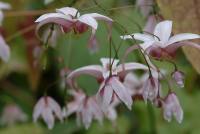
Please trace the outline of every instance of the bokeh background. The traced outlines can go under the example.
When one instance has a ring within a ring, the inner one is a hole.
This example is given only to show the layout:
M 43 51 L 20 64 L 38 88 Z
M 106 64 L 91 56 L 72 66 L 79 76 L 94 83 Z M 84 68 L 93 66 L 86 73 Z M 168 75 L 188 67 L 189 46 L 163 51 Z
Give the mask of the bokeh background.
M 174 120 L 169 123 L 163 119 L 162 110 L 153 107 L 140 101 L 134 101 L 132 112 L 123 105 L 117 107 L 118 113 L 118 117 L 114 126 L 111 122 L 107 120 L 101 125 L 94 121 L 88 131 L 81 127 L 76 126 L 75 116 L 69 117 L 63 124 L 57 121 L 53 130 L 48 130 L 46 126 L 41 120 L 35 125 L 32 121 L 32 116 L 33 106 L 42 95 L 44 95 L 44 90 L 48 88 L 48 95 L 52 96 L 63 107 L 65 101 L 70 101 L 70 96 L 67 96 L 67 100 L 64 99 L 65 88 L 63 85 L 63 79 L 59 76 L 62 70 L 74 69 L 91 64 L 100 64 L 99 58 L 109 56 L 109 43 L 107 39 L 107 26 L 101 21 L 97 31 L 97 38 L 100 45 L 100 52 L 91 55 L 86 46 L 91 32 L 88 32 L 80 35 L 68 34 L 60 36 L 55 48 L 48 48 L 46 69 L 43 69 L 44 59 L 40 59 L 38 66 L 34 66 L 35 60 L 33 54 L 34 48 L 43 45 L 35 36 L 35 25 L 34 20 L 42 13 L 54 11 L 54 9 L 66 6 L 72 6 L 78 8 L 83 15 L 85 13 L 96 12 L 107 15 L 115 20 L 126 28 L 128 33 L 139 32 L 145 26 L 147 19 L 138 8 L 135 0 L 96 0 L 106 11 L 103 10 L 91 0 L 56 0 L 46 6 L 43 0 L 4 0 L 4 2 L 9 2 L 12 6 L 12 10 L 4 12 L 5 18 L 1 30 L 7 42 L 11 48 L 11 57 L 8 63 L 1 62 L 0 69 L 0 103 L 1 123 L 3 118 L 5 108 L 10 105 L 17 105 L 26 115 L 26 121 L 9 124 L 0 123 L 0 134 L 91 134 L 116 134 L 116 131 L 121 134 L 200 134 L 200 122 L 199 118 L 200 108 L 200 77 L 196 70 L 200 68 L 198 62 L 200 59 L 197 51 L 195 56 L 192 50 L 184 50 L 190 60 L 194 60 L 192 64 L 188 61 L 183 51 L 180 49 L 177 54 L 175 61 L 180 70 L 184 72 L 186 77 L 185 84 L 185 88 L 180 89 L 173 85 L 184 111 L 184 119 L 181 125 Z M 185 32 L 192 32 L 200 34 L 200 27 L 195 27 L 200 21 L 195 17 L 195 13 L 192 10 L 196 9 L 198 17 L 200 7 L 198 2 L 195 4 L 195 0 L 191 0 L 194 4 L 190 4 L 180 0 L 173 0 L 173 5 L 170 0 L 157 0 L 152 7 L 152 14 L 159 14 L 165 19 L 169 19 L 174 21 L 174 33 Z M 79 83 L 88 95 L 94 95 L 97 91 L 97 83 L 90 77 L 83 76 L 79 79 Z M 114 24 L 112 34 L 113 41 L 116 46 L 120 45 L 120 40 L 119 36 L 124 34 L 123 30 L 118 25 Z M 128 61 L 135 61 L 144 62 L 142 57 L 137 51 L 128 56 Z M 164 69 L 168 70 L 168 72 L 173 71 L 173 66 L 165 62 L 154 62 L 159 66 Z M 122 56 L 126 48 L 134 43 L 130 41 L 124 41 L 119 53 L 119 57 Z M 186 8 L 189 17 L 182 13 L 182 8 L 176 11 L 175 5 L 178 7 L 182 7 Z M 162 88 L 167 91 L 167 86 L 164 84 Z M 193 58 L 189 57 L 193 54 Z M 11 114 L 15 112 L 11 110 Z

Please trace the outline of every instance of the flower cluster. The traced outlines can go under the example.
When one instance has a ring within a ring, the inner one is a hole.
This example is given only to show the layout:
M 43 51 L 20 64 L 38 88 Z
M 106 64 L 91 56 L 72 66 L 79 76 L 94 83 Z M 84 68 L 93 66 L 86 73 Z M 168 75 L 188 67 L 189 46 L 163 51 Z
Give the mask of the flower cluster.
M 123 40 L 129 39 L 134 40 L 139 40 L 144 42 L 138 45 L 134 45 L 127 49 L 124 56 L 121 61 L 114 57 L 102 58 L 100 60 L 102 65 L 90 65 L 78 68 L 72 71 L 67 75 L 66 82 L 70 89 L 68 93 L 74 98 L 71 102 L 67 102 L 66 106 L 62 110 L 58 103 L 54 101 L 51 97 L 47 96 L 42 97 L 35 106 L 33 116 L 35 122 L 40 116 L 41 116 L 47 124 L 49 129 L 53 128 L 54 122 L 54 118 L 57 117 L 60 121 L 75 113 L 77 117 L 77 124 L 83 124 L 87 129 L 93 120 L 97 120 L 100 124 L 106 118 L 114 122 L 118 114 L 116 108 L 121 103 L 125 104 L 128 109 L 131 110 L 133 102 L 138 99 L 146 102 L 150 101 L 153 106 L 163 109 L 163 116 L 167 121 L 171 121 L 173 115 L 180 124 L 183 119 L 183 111 L 176 94 L 172 89 L 172 88 L 165 76 L 165 71 L 156 66 L 152 61 L 152 59 L 157 60 L 170 60 L 175 56 L 177 48 L 186 45 L 200 49 L 200 45 L 184 40 L 188 40 L 200 38 L 199 34 L 186 33 L 178 34 L 171 37 L 172 27 L 172 21 L 168 20 L 164 20 L 156 25 L 153 33 L 137 33 L 121 36 Z M 112 22 L 115 23 L 112 19 L 103 15 L 95 13 L 80 15 L 77 9 L 69 7 L 65 7 L 56 10 L 56 13 L 50 13 L 42 15 L 36 21 L 38 25 L 36 30 L 39 37 L 45 41 L 52 40 L 49 38 L 55 39 L 55 32 L 67 33 L 72 31 L 76 34 L 80 34 L 87 31 L 90 27 L 93 30 L 89 41 L 89 47 L 91 51 L 97 50 L 95 33 L 98 25 L 97 20 L 103 20 L 107 22 L 109 26 L 109 30 L 111 30 Z M 84 91 L 77 81 L 77 78 L 83 75 L 89 75 L 95 78 L 98 84 L 98 90 L 96 95 L 88 96 Z M 141 63 L 132 62 L 125 63 L 126 57 L 132 50 L 140 50 L 146 61 L 146 65 Z M 184 75 L 175 65 L 175 69 L 171 76 L 180 88 L 184 87 Z M 162 94 L 161 80 L 167 81 L 169 88 L 167 95 Z M 51 32 L 51 38 L 45 31 L 41 35 L 42 26 L 50 24 L 50 27 L 46 27 L 49 32 Z M 132 72 L 138 70 L 142 70 L 143 74 L 139 76 L 134 72 Z M 108 36 L 111 36 L 109 32 Z

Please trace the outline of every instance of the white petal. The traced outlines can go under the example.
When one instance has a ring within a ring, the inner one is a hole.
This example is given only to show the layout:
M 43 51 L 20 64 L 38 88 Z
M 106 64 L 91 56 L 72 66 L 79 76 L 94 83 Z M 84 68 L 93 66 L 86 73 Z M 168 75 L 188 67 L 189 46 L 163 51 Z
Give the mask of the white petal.
M 78 103 L 73 101 L 73 102 L 68 103 L 67 106 L 66 117 L 67 117 L 72 114 L 78 111 L 80 104 L 78 104 Z
M 88 107 L 84 107 L 86 108 L 83 108 L 82 113 L 82 121 L 86 129 L 88 129 L 92 121 L 92 115 L 90 111 L 89 112 Z
M 127 72 L 134 70 L 140 69 L 143 70 L 148 70 L 148 67 L 145 65 L 139 63 L 129 62 L 131 63 L 127 63 L 123 64 L 125 65 L 121 64 L 117 67 L 117 72 L 120 73 L 124 71 Z M 123 70 L 123 66 L 124 66 L 124 69 L 126 70 Z
M 70 7 L 64 7 L 62 8 L 56 9 L 56 12 L 61 13 L 66 15 L 70 15 L 74 17 L 77 15 L 78 18 L 80 15 L 80 14 L 77 9 Z
M 109 107 L 107 112 L 106 113 L 106 117 L 111 121 L 115 121 L 117 117 L 117 113 L 115 109 L 113 107 Z
M 100 60 L 105 70 L 106 69 L 107 69 L 109 64 L 111 63 L 109 62 L 113 63 L 112 66 L 112 68 L 116 68 L 118 63 L 119 63 L 119 60 L 118 59 L 108 58 L 101 58 Z M 113 60 L 114 60 L 114 61 L 113 62 Z
M 36 104 L 34 108 L 33 115 L 33 119 L 35 123 L 44 109 L 45 105 L 44 97 L 43 97 L 41 98 L 40 98 L 38 102 Z
M 171 37 L 167 43 L 167 46 L 174 43 L 181 41 L 187 40 L 196 39 L 200 38 L 200 35 L 196 34 L 188 33 L 181 33 L 183 34 L 178 34 Z
M 69 16 L 63 15 L 65 14 L 57 13 L 48 13 L 43 15 L 42 15 L 34 22 L 40 22 L 50 18 L 60 18 L 65 19 L 69 21 L 71 20 L 72 21 L 71 17 Z
M 123 40 L 128 39 L 134 39 L 139 40 L 144 42 L 153 41 L 154 41 L 154 37 L 151 35 L 139 33 L 133 33 L 135 34 L 121 36 L 120 35 L 121 39 L 125 39 Z
M 52 112 L 50 108 L 45 107 L 44 111 L 42 113 L 42 117 L 47 125 L 48 125 L 48 129 L 52 129 L 54 125 L 54 117 Z
M 125 104 L 131 111 L 133 101 L 131 96 L 128 92 L 128 91 L 120 81 L 115 78 L 111 78 L 110 83 L 114 91 L 122 102 L 125 103 Z
M 110 22 L 114 21 L 112 19 L 106 16 L 96 13 L 89 13 L 91 14 L 87 14 L 88 15 L 92 17 L 97 20 L 102 20 Z M 85 15 L 86 15 L 86 14 L 85 14 Z
M 89 15 L 86 14 L 81 16 L 78 18 L 78 22 L 79 21 L 91 27 L 96 30 L 98 26 L 98 25 L 97 21 L 95 19 Z
M 59 105 L 55 100 L 50 97 L 47 98 L 48 104 L 49 106 L 54 113 L 58 118 L 60 121 L 63 121 L 62 113 L 61 109 Z
M 172 21 L 166 20 L 167 21 L 163 21 L 157 24 L 154 30 L 154 34 L 155 36 L 159 37 L 160 40 L 164 43 L 166 43 L 168 41 L 171 34 L 172 28 Z M 157 39 L 156 37 L 154 38 Z
M 11 5 L 7 3 L 3 2 L 0 1 L 0 9 L 11 9 Z
M 102 99 L 103 103 L 102 101 L 102 106 L 101 106 L 103 111 L 106 111 L 110 104 L 112 100 L 113 92 L 113 90 L 111 86 L 110 85 L 106 85 L 104 89 L 103 96 L 103 101 Z
M 86 74 L 91 75 L 97 78 L 102 78 L 102 70 L 103 70 L 101 66 L 97 65 L 92 65 L 88 66 L 82 67 L 73 71 L 68 75 L 67 79 L 70 80 L 71 80 L 79 76 L 79 75 Z
M 7 62 L 9 60 L 10 56 L 10 49 L 8 45 L 6 43 L 1 35 L 0 36 L 0 56 L 4 62 Z

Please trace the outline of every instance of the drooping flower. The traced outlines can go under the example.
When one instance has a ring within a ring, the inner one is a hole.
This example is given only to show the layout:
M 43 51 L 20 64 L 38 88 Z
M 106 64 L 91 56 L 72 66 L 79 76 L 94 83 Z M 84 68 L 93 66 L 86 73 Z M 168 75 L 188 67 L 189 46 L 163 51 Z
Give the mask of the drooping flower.
M 183 119 L 183 111 L 180 104 L 178 99 L 175 93 L 172 92 L 168 94 L 168 95 L 164 100 L 162 105 L 163 111 L 163 113 L 164 119 L 170 122 L 172 118 L 172 116 L 174 116 L 178 122 L 179 123 L 181 123 Z
M 183 88 L 184 86 L 184 73 L 180 71 L 176 70 L 178 71 L 174 71 L 172 74 L 172 77 L 175 81 L 179 87 Z
M 97 19 L 98 20 L 102 20 L 107 22 L 110 28 L 113 20 L 110 18 L 106 16 L 96 13 L 90 13 L 82 15 L 81 16 L 79 12 L 77 9 L 69 7 L 64 7 L 56 10 L 56 13 L 48 13 L 43 15 L 38 18 L 35 22 L 39 23 L 37 27 L 37 32 L 39 37 L 41 37 L 40 32 L 41 29 L 44 25 L 49 24 L 55 24 L 59 26 L 60 26 L 60 30 L 64 33 L 67 33 L 73 30 L 74 32 L 80 34 L 86 32 L 89 28 L 89 26 L 92 30 L 92 33 L 90 37 L 88 47 L 89 47 L 91 52 L 92 52 L 96 51 L 97 47 L 96 37 L 95 35 L 98 25 Z
M 128 73 L 129 71 L 134 70 L 141 69 L 145 70 L 149 69 L 144 65 L 139 63 L 132 63 L 134 62 L 118 65 L 117 67 L 119 60 L 106 58 L 101 58 L 101 63 L 102 61 L 103 66 L 97 65 L 92 65 L 80 68 L 73 71 L 69 74 L 68 78 L 68 82 L 71 87 L 76 88 L 76 83 L 75 78 L 82 74 L 86 74 L 94 76 L 100 84 L 100 86 L 99 90 L 97 94 L 97 99 L 99 104 L 102 108 L 103 111 L 107 109 L 115 97 L 119 98 L 123 103 L 125 103 L 128 108 L 131 109 L 132 104 L 132 100 L 131 96 L 126 88 L 123 84 L 124 74 Z
M 2 24 L 2 22 L 4 18 L 4 14 L 3 14 L 2 10 L 6 10 L 11 9 L 11 8 L 10 4 L 3 2 L 0 1 L 0 27 Z
M 72 90 L 69 92 L 72 96 L 73 94 L 74 99 L 73 101 L 68 103 L 65 110 L 67 111 L 63 114 L 67 117 L 72 114 L 75 113 L 76 113 L 77 119 L 77 123 L 78 125 L 82 124 L 84 125 L 86 129 L 88 129 L 93 119 L 95 119 L 100 123 L 102 123 L 103 117 L 103 113 L 97 103 L 95 96 L 88 97 L 80 90 L 76 91 Z
M 159 23 L 156 26 L 153 34 L 149 34 L 143 33 L 145 34 L 140 33 L 136 33 L 129 35 L 121 36 L 122 39 L 134 39 L 132 38 L 145 42 L 141 44 L 140 45 L 145 52 L 153 57 L 158 58 L 167 58 L 175 56 L 175 53 L 178 48 L 185 45 L 198 48 L 199 49 L 200 49 L 200 45 L 190 42 L 179 42 L 182 41 L 200 38 L 200 35 L 197 34 L 187 33 L 178 34 L 171 37 L 172 27 L 172 21 L 167 20 Z
M 54 125 L 54 121 L 55 119 L 53 118 L 57 117 L 62 123 L 63 119 L 62 112 L 60 107 L 58 103 L 52 98 L 48 96 L 43 96 L 45 97 L 41 97 L 37 103 L 34 108 L 33 115 L 33 119 L 35 123 L 41 115 L 41 117 L 42 117 L 44 121 L 48 126 L 49 129 L 52 129 Z
M 9 104 L 8 106 L 7 104 L 3 110 L 1 117 L 0 122 L 2 125 L 13 125 L 18 122 L 23 122 L 27 121 L 28 117 L 27 116 L 20 108 L 20 107 L 14 104 Z

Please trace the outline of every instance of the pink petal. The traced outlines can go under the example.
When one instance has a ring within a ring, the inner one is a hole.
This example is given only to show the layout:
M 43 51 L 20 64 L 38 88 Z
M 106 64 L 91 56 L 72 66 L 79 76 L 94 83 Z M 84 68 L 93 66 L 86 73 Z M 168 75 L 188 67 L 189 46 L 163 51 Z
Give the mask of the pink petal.
M 97 21 L 92 17 L 89 15 L 86 14 L 81 16 L 78 18 L 78 22 L 79 21 L 89 26 L 95 30 L 97 29 L 98 25 Z
M 66 117 L 67 117 L 72 114 L 78 111 L 80 104 L 78 104 L 78 103 L 73 101 L 73 102 L 68 103 L 67 106 Z
M 153 9 L 153 4 L 154 4 L 153 0 L 137 0 L 136 3 L 137 6 L 140 10 L 142 14 L 146 17 L 148 16 Z
M 78 18 L 80 15 L 80 14 L 77 9 L 70 7 L 64 7 L 62 8 L 56 9 L 56 12 L 61 13 L 65 15 L 70 15 L 74 17 L 77 15 Z
M 144 30 L 145 31 L 151 33 L 153 33 L 155 27 L 157 23 L 156 16 L 154 15 L 150 15 L 152 16 L 149 16 L 145 25 Z
M 128 91 L 120 81 L 115 78 L 111 78 L 109 82 L 111 85 L 114 91 L 121 101 L 126 104 L 126 105 L 131 111 L 133 101 L 131 96 L 128 92 Z
M 113 94 L 113 90 L 111 86 L 110 85 L 106 85 L 104 88 L 104 91 L 102 95 L 103 95 L 102 98 L 101 107 L 103 111 L 106 111 L 109 106 L 111 103 Z
M 155 34 L 158 38 L 159 36 L 159 38 L 163 43 L 167 43 L 167 41 L 168 41 L 171 34 L 172 28 L 172 21 L 166 20 L 167 21 L 163 21 L 157 24 L 154 30 L 154 36 Z M 157 40 L 156 36 L 155 39 Z
M 88 107 L 86 107 L 82 109 L 82 121 L 86 129 L 88 129 L 92 121 L 92 114 L 89 110 L 88 112 Z
M 167 46 L 174 43 L 181 41 L 187 40 L 196 39 L 200 38 L 200 35 L 196 34 L 188 33 L 181 33 L 183 34 L 178 34 L 171 37 L 167 43 Z
M 99 49 L 99 45 L 97 41 L 96 36 L 93 34 L 92 34 L 89 40 L 88 47 L 90 51 L 91 54 L 92 52 L 92 54 L 98 51 Z
M 10 49 L 8 45 L 6 43 L 1 35 L 0 36 L 0 56 L 4 62 L 8 62 L 9 58 L 10 58 Z

